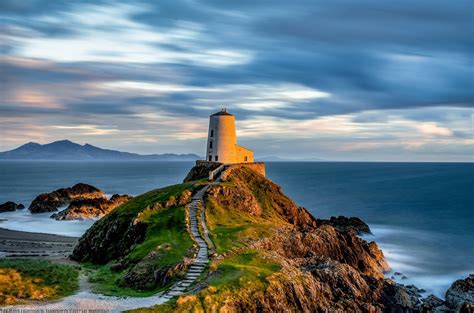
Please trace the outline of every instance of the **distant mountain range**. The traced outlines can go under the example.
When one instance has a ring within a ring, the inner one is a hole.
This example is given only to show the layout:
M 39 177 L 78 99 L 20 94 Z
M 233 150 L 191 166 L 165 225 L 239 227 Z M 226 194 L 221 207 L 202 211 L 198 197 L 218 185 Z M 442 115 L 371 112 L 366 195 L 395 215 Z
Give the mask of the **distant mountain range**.
M 0 160 L 85 160 L 111 160 L 126 161 L 143 160 L 166 161 L 194 161 L 202 158 L 195 154 L 160 154 L 142 155 L 134 153 L 123 152 L 114 150 L 104 149 L 88 144 L 81 145 L 67 140 L 62 140 L 46 144 L 41 144 L 30 142 L 10 151 L 0 152 Z

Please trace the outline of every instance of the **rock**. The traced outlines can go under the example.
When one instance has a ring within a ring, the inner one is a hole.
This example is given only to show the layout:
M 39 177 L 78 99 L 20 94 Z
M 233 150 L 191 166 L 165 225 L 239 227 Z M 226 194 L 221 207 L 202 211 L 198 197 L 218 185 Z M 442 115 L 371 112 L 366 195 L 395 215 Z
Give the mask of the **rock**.
M 133 223 L 132 219 L 124 218 L 120 214 L 116 214 L 117 211 L 113 211 L 105 217 L 94 223 L 90 229 L 82 236 L 75 247 L 71 256 L 71 259 L 82 262 L 86 261 L 96 264 L 104 264 L 112 260 L 116 260 L 120 259 L 124 256 L 136 245 L 143 242 L 146 234 L 147 226 L 145 223 Z
M 6 212 L 10 212 L 22 209 L 24 209 L 24 205 L 22 204 L 16 204 L 15 202 L 9 201 L 2 204 L 0 204 L 0 213 Z
M 51 218 L 55 218 L 57 220 L 77 220 L 101 218 L 102 217 L 120 205 L 126 202 L 132 198 L 131 196 L 114 194 L 109 200 L 105 198 L 81 199 L 77 199 L 72 201 L 68 207 L 68 208 L 58 213 L 51 215 Z
M 371 231 L 368 225 L 360 219 L 356 217 L 349 217 L 340 216 L 336 217 L 332 216 L 329 220 L 317 219 L 317 223 L 320 225 L 330 225 L 341 231 L 347 231 L 352 230 L 359 234 L 371 234 Z M 395 275 L 399 275 L 401 273 L 395 273 Z
M 435 311 L 435 307 L 436 308 L 443 306 L 445 302 L 441 299 L 433 295 L 429 295 L 429 296 L 423 299 L 422 298 L 422 303 L 420 309 L 421 312 L 431 312 Z
M 190 261 L 186 259 L 179 263 L 173 266 L 158 266 L 155 264 L 159 263 L 159 259 L 163 257 L 163 250 L 162 252 L 159 246 L 158 249 L 149 253 L 146 257 L 132 267 L 123 278 L 120 284 L 123 286 L 140 290 L 152 290 L 158 287 L 162 287 L 169 283 L 173 279 L 180 277 L 184 277 L 187 269 L 191 265 Z
M 304 231 L 293 229 L 281 229 L 272 237 L 256 241 L 252 244 L 255 249 L 272 251 L 281 257 L 293 259 L 296 258 L 306 258 L 315 256 L 329 258 L 338 262 L 349 265 L 364 275 L 368 275 L 382 279 L 383 277 L 383 272 L 388 270 L 389 266 L 384 257 L 383 253 L 374 242 L 369 243 L 358 237 L 352 232 L 342 233 L 330 225 L 324 225 L 316 229 L 308 231 Z
M 384 286 L 382 298 L 381 297 L 382 302 L 386 308 L 390 308 L 390 312 L 410 312 L 417 311 L 421 303 L 420 296 L 417 291 L 413 289 L 400 284 L 398 284 L 391 280 L 386 280 L 385 286 Z
M 459 312 L 470 312 L 474 311 L 474 276 L 472 273 L 469 277 L 455 281 L 447 291 L 446 294 L 446 305 L 450 308 Z
M 106 195 L 100 190 L 93 186 L 86 184 L 80 183 L 68 188 L 62 188 L 55 191 L 49 193 L 45 193 L 38 196 L 33 200 L 29 208 L 32 213 L 37 213 L 52 212 L 57 211 L 59 207 L 64 206 L 68 204 L 73 200 L 78 199 L 85 199 L 102 198 Z

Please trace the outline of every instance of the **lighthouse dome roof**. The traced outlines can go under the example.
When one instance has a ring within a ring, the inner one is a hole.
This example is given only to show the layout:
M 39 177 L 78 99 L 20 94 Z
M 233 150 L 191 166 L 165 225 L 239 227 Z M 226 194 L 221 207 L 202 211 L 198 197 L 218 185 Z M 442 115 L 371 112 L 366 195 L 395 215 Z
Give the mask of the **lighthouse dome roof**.
M 233 115 L 229 113 L 224 109 L 211 115 L 212 116 L 233 116 Z

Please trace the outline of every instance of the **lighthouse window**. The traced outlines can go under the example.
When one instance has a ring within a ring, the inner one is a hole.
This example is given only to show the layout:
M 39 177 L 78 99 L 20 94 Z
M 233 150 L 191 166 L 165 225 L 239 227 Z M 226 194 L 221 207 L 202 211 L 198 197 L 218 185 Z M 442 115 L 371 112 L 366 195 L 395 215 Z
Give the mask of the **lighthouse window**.
M 212 156 L 210 154 L 209 158 L 209 161 L 212 161 Z
M 218 160 L 218 156 L 216 154 L 215 159 L 216 163 Z
M 212 149 L 213 145 L 213 141 L 210 141 L 209 146 L 210 149 Z
M 210 133 L 210 137 L 213 137 L 214 133 L 214 130 L 211 130 Z
M 244 158 L 244 162 L 247 162 L 248 161 L 248 157 L 246 155 Z

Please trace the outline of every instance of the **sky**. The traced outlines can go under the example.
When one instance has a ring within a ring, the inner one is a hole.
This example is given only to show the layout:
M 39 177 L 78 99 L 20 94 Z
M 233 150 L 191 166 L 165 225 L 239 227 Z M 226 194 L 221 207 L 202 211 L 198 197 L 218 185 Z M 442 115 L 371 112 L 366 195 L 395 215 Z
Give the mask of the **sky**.
M 68 139 L 81 144 L 89 143 L 100 147 L 140 153 L 195 153 L 204 156 L 209 115 L 225 107 L 236 116 L 238 143 L 254 150 L 257 157 L 272 156 L 287 158 L 364 161 L 474 161 L 474 68 L 474 13 L 472 1 L 406 0 L 259 1 L 177 0 L 143 1 L 96 1 L 1 0 L 0 5 L 0 151 L 12 149 L 27 142 L 47 143 L 55 140 Z

